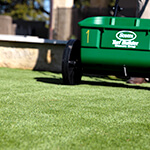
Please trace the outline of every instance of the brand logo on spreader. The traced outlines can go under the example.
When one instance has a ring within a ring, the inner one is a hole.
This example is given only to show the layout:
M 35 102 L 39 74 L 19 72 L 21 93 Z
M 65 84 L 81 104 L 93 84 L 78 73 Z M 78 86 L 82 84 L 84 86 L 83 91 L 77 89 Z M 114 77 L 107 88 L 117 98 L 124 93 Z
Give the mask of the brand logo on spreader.
M 121 31 L 116 34 L 116 38 L 122 41 L 122 40 L 126 41 L 130 41 L 136 39 L 137 36 L 134 32 L 130 31 Z
M 137 38 L 136 32 L 135 34 L 133 31 L 127 31 L 123 30 L 125 31 L 120 31 L 116 33 L 116 39 L 114 39 L 112 40 L 112 44 L 114 47 L 125 48 L 136 48 L 139 44 L 140 43 L 134 40 Z

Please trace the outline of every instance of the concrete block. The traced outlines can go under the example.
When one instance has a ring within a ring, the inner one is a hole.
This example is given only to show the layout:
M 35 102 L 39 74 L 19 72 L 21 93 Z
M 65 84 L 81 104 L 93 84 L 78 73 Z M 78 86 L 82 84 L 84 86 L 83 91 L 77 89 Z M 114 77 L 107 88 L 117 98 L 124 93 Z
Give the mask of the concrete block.
M 44 71 L 61 72 L 61 64 L 63 51 L 65 47 L 67 42 L 65 41 L 60 41 L 44 39 L 34 38 L 29 38 L 18 36 L 8 36 L 1 35 L 0 38 L 0 67 L 18 68 L 25 69 L 37 70 Z

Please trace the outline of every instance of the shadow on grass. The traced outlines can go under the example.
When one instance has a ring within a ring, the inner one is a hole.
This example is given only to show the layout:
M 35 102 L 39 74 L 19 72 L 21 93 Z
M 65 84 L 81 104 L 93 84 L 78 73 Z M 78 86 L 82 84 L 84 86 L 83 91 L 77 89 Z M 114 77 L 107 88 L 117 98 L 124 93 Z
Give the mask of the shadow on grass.
M 114 87 L 129 88 L 134 89 L 132 88 L 137 89 L 150 90 L 150 87 L 145 87 L 138 85 L 132 85 L 134 84 L 130 85 L 132 84 L 117 83 L 111 82 L 101 81 L 97 82 L 96 80 L 96 82 L 90 81 L 82 81 L 81 84 L 97 85 L 103 86 Z
M 93 85 L 98 86 L 99 84 L 99 86 L 114 87 L 126 88 L 137 89 L 146 90 L 150 90 L 150 87 L 145 87 L 138 85 L 132 85 L 134 84 L 130 85 L 132 84 L 118 83 L 112 82 L 103 81 L 97 80 L 99 81 L 81 81 L 80 85 L 81 84 Z M 42 82 L 44 83 L 53 84 L 64 85 L 63 82 L 62 78 L 44 78 L 40 77 L 42 78 L 36 78 L 34 79 L 38 82 Z M 111 79 L 109 80 L 111 81 Z
M 60 79 L 58 78 L 46 78 L 42 77 L 44 78 L 40 77 L 42 78 L 34 78 L 36 81 L 45 83 L 54 84 L 59 84 L 63 85 L 63 81 L 61 77 Z

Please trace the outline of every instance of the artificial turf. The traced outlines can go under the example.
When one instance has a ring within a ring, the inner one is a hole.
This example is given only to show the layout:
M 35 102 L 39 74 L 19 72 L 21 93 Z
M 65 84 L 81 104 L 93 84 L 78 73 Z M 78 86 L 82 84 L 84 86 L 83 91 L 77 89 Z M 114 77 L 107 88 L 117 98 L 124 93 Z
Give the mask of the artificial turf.
M 88 77 L 83 77 L 80 85 L 72 86 L 67 86 L 62 84 L 62 78 L 61 74 L 16 69 L 0 68 L 0 150 L 18 150 L 22 149 L 27 150 L 96 150 L 104 149 L 109 150 L 150 150 L 150 83 L 145 83 L 141 85 L 131 85 L 125 83 L 127 82 L 118 79 L 114 80 L 106 78 Z

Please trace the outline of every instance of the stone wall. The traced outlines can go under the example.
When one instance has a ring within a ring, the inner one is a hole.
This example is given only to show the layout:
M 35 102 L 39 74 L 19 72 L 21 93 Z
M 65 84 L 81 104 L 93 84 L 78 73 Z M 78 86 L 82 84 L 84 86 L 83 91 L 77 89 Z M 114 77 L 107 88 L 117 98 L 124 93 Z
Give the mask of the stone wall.
M 65 47 L 66 43 L 66 41 L 59 41 L 43 39 L 27 37 L 15 36 L 8 36 L 0 35 L 0 67 L 18 68 L 25 69 L 38 70 L 43 71 L 41 70 L 48 71 L 57 72 L 61 72 L 61 64 L 63 51 Z

